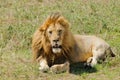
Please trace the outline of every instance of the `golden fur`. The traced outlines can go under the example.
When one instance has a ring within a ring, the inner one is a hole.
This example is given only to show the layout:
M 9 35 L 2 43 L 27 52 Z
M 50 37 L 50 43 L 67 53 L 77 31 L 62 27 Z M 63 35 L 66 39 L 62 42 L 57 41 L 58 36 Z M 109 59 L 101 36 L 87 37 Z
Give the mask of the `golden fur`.
M 72 46 L 74 45 L 74 41 L 75 41 L 72 34 L 69 29 L 69 24 L 61 15 L 57 13 L 58 14 L 54 14 L 47 18 L 47 19 L 43 24 L 43 25 L 38 28 L 38 29 L 34 34 L 32 41 L 32 45 L 33 57 L 33 61 L 39 61 L 41 58 L 42 55 L 42 58 L 46 58 L 49 66 L 52 66 L 54 64 L 58 64 L 62 63 L 66 61 L 68 57 L 66 56 L 69 55 L 65 53 L 69 53 L 72 54 L 70 50 L 71 50 Z M 48 27 L 52 24 L 56 24 L 58 23 L 63 26 L 64 26 L 65 30 L 64 40 L 63 43 L 62 47 L 63 51 L 62 49 L 61 53 L 57 54 L 54 54 L 51 50 L 51 46 L 49 41 L 46 35 L 45 34 L 47 33 L 45 33 Z
M 55 14 L 50 15 L 42 25 L 42 26 L 39 27 L 35 33 L 32 40 L 32 45 L 33 57 L 33 61 L 37 61 L 40 62 L 40 68 L 40 69 L 44 70 L 44 67 L 48 68 L 55 65 L 56 64 L 61 64 L 67 61 L 71 62 L 69 63 L 82 62 L 86 62 L 86 65 L 90 66 L 94 66 L 94 64 L 96 64 L 98 59 L 105 59 L 107 50 L 108 50 L 109 54 L 110 52 L 114 57 L 114 55 L 111 50 L 110 46 L 103 40 L 94 36 L 90 36 L 76 35 L 73 36 L 69 29 L 69 24 L 67 20 L 62 16 L 58 13 L 53 13 Z M 61 29 L 63 30 L 61 34 Z M 41 66 L 42 66 L 43 66 L 42 69 Z M 58 42 L 53 42 L 56 41 Z M 54 70 L 53 67 L 52 69 Z M 58 35 L 59 34 L 61 35 Z

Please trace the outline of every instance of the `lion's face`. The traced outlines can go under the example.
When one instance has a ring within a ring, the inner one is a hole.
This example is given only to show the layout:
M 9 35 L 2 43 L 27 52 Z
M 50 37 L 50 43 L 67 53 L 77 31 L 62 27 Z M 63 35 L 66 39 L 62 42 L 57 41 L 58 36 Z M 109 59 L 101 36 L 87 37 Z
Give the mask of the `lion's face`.
M 49 25 L 49 26 L 46 32 L 48 39 L 52 48 L 53 53 L 60 53 L 62 49 L 62 44 L 65 32 L 64 34 L 65 30 L 65 28 L 60 24 L 58 23 L 53 24 Z

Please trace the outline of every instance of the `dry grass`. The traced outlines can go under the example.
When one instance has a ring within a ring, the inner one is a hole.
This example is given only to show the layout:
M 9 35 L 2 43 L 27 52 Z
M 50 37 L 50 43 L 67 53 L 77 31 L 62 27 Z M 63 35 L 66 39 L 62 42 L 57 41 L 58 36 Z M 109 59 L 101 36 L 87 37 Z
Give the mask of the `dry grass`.
M 69 0 L 71 1 L 65 0 L 58 0 L 60 1 L 52 0 L 0 0 L 0 53 L 0 80 L 68 80 L 66 79 L 73 80 L 120 80 L 120 62 L 119 64 L 120 56 L 120 25 L 120 1 L 118 0 Z M 84 67 L 80 65 L 76 64 L 71 66 L 71 72 L 70 74 L 66 73 L 59 74 L 43 73 L 39 72 L 38 67 L 40 65 L 30 63 L 31 57 L 31 39 L 32 35 L 37 28 L 45 19 L 51 12 L 55 12 L 58 11 L 62 13 L 68 19 L 71 24 L 71 30 L 73 33 L 84 34 L 93 34 L 99 36 L 107 41 L 112 47 L 114 52 L 116 53 L 117 57 L 113 59 L 110 59 L 104 63 L 96 65 L 94 69 L 84 69 Z

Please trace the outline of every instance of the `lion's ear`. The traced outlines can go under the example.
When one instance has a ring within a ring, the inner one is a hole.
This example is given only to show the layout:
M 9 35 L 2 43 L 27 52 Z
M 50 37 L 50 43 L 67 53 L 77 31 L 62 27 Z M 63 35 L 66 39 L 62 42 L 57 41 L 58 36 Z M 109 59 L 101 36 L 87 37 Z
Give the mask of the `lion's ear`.
M 57 19 L 52 19 L 55 17 L 51 15 L 49 16 L 48 16 L 46 20 L 39 29 L 41 31 L 45 31 L 52 22 L 55 22 L 53 21 Z
M 63 26 L 67 28 L 69 27 L 69 23 L 64 17 L 60 17 L 58 21 L 58 23 L 59 23 Z
M 41 31 L 45 31 L 48 27 L 51 22 L 50 18 L 48 17 L 44 23 L 40 26 L 39 30 Z
M 42 25 L 41 27 L 40 25 L 39 31 L 41 32 L 45 31 L 47 26 L 46 25 Z

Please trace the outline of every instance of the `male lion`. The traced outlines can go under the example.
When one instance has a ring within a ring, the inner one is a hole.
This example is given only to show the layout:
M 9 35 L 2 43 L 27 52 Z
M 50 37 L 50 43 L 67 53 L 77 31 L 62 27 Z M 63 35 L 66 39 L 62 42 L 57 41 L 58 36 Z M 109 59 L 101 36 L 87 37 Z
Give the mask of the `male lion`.
M 115 56 L 112 51 L 108 43 L 107 43 L 103 40 L 95 36 L 77 35 L 73 35 L 70 30 L 69 28 L 69 24 L 67 20 L 61 15 L 59 13 L 55 13 L 51 15 L 50 15 L 42 25 L 38 28 L 33 37 L 32 44 L 33 57 L 33 61 L 37 61 L 40 63 L 40 67 L 38 68 L 42 71 L 53 70 L 59 71 L 59 72 L 64 70 L 64 69 L 66 65 L 66 70 L 69 69 L 69 63 L 84 62 L 85 62 L 87 66 L 91 66 L 92 67 L 96 64 L 99 59 L 104 60 L 108 54 L 112 56 L 113 57 Z

